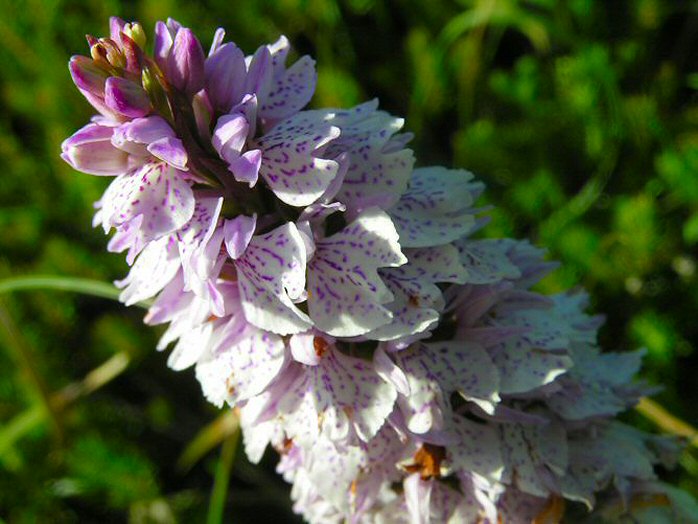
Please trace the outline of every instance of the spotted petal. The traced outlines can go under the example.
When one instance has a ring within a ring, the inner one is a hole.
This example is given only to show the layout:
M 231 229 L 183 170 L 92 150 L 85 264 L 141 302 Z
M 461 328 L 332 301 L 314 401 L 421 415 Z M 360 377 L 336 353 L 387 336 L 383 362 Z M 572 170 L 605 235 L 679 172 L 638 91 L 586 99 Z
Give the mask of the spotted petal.
M 295 306 L 294 302 L 303 296 L 305 288 L 306 250 L 304 241 L 294 223 L 286 223 L 268 233 L 252 237 L 246 250 L 235 262 L 238 273 L 238 280 L 243 310 L 248 321 L 260 328 L 283 335 L 298 333 L 305 330 L 311 326 L 310 318 Z
M 220 407 L 225 401 L 232 406 L 262 392 L 277 375 L 286 362 L 286 354 L 283 341 L 279 336 L 259 329 L 247 323 L 241 315 L 233 315 L 216 327 L 211 342 L 196 366 L 196 374 L 207 400 Z
M 459 252 L 460 260 L 468 272 L 467 282 L 478 285 L 495 283 L 505 279 L 515 279 L 521 276 L 521 272 L 510 260 L 507 255 L 511 245 L 506 239 L 502 240 L 498 239 L 466 240 L 454 242 Z
M 566 355 L 534 348 L 529 344 L 517 337 L 506 341 L 499 347 L 491 351 L 492 358 L 498 370 L 500 378 L 500 394 L 519 394 L 531 391 L 553 382 L 556 378 L 570 369 L 573 365 L 572 359 Z
M 475 225 L 475 220 L 470 207 L 473 202 L 473 193 L 480 191 L 480 184 L 472 183 L 473 174 L 463 170 L 451 170 L 440 167 L 414 169 L 407 191 L 396 205 L 390 211 L 400 235 L 400 244 L 405 247 L 426 247 L 447 244 L 469 233 Z
M 447 447 L 447 455 L 449 459 L 450 465 L 454 472 L 464 472 L 475 473 L 491 481 L 500 481 L 504 466 L 501 454 L 501 444 L 498 430 L 496 426 L 483 423 L 476 423 L 458 415 L 453 415 L 449 423 L 449 428 L 456 436 L 455 442 Z
M 560 382 L 561 388 L 547 397 L 546 402 L 556 413 L 568 420 L 582 420 L 593 417 L 606 416 L 613 416 L 628 408 L 635 403 L 642 390 L 631 383 L 632 379 L 639 369 L 644 351 L 640 350 L 626 353 L 599 353 L 597 348 L 584 344 L 571 344 L 574 365 L 568 375 Z
M 305 453 L 303 466 L 308 472 L 308 478 L 314 485 L 316 490 L 334 505 L 340 511 L 346 513 L 350 512 L 351 485 L 355 482 L 360 470 L 363 454 L 359 447 L 351 446 L 340 449 L 329 439 L 322 434 L 310 449 Z
M 180 257 L 184 273 L 185 290 L 190 290 L 210 302 L 213 313 L 218 316 L 223 316 L 223 299 L 215 283 L 225 259 L 221 254 L 224 232 L 222 228 L 218 227 L 220 211 L 223 203 L 223 198 L 208 197 L 198 198 L 192 218 L 177 234 Z
M 401 337 L 417 335 L 431 328 L 438 320 L 444 305 L 442 293 L 436 283 L 463 283 L 466 279 L 467 273 L 459 261 L 456 249 L 451 244 L 428 249 L 408 249 L 404 250 L 409 262 L 401 267 L 383 269 L 379 271 L 388 287 L 394 295 L 395 300 L 387 306 L 394 316 L 392 322 L 371 332 L 371 337 L 380 340 L 393 340 Z
M 164 163 L 148 163 L 141 167 L 116 178 L 108 188 L 102 200 L 102 222 L 105 230 L 122 225 L 140 215 L 144 216 L 139 232 L 144 242 L 157 239 L 182 227 L 191 217 L 194 211 L 195 202 L 192 190 L 181 172 Z
M 317 79 L 314 60 L 308 56 L 304 56 L 287 69 L 273 80 L 269 92 L 261 98 L 260 116 L 266 119 L 279 120 L 290 116 L 304 108 L 313 96 Z
M 457 392 L 465 399 L 473 402 L 487 412 L 493 412 L 495 403 L 499 402 L 497 370 L 486 351 L 475 344 L 462 341 L 455 342 L 437 342 L 428 344 L 414 345 L 406 350 L 395 353 L 395 359 L 407 376 L 411 393 L 409 397 L 400 397 L 399 402 L 410 430 L 416 433 L 424 433 L 432 429 L 442 429 L 445 414 L 449 414 L 448 400 L 453 392 Z
M 393 296 L 376 271 L 382 267 L 397 267 L 407 262 L 400 249 L 394 226 L 386 213 L 375 207 L 366 211 L 340 232 L 317 242 L 315 254 L 309 265 L 308 280 L 308 305 L 310 316 L 320 329 L 334 336 L 358 336 L 391 321 L 392 313 L 382 305 L 392 301 Z
M 377 109 L 378 102 L 375 100 L 347 110 L 325 110 L 326 120 L 341 129 L 341 135 L 329 148 L 330 154 L 344 152 L 348 154 L 347 171 L 342 185 L 336 198 L 348 207 L 352 216 L 373 204 L 387 209 L 395 204 L 407 187 L 414 162 L 413 152 L 405 147 L 397 138 L 406 135 L 395 135 L 403 126 L 404 120 Z
M 333 160 L 320 158 L 326 145 L 339 136 L 339 129 L 315 117 L 310 113 L 300 113 L 280 123 L 258 140 L 258 148 L 262 150 L 262 160 L 259 173 L 279 199 L 292 206 L 306 206 L 317 200 L 325 191 L 338 173 L 339 164 Z
M 171 237 L 164 237 L 148 244 L 141 253 L 125 279 L 115 282 L 118 287 L 123 289 L 119 298 L 125 305 L 129 306 L 152 297 L 164 288 L 176 275 L 180 267 L 179 255 L 176 246 Z
M 391 412 L 397 395 L 395 388 L 380 378 L 369 362 L 342 354 L 331 346 L 315 366 L 304 366 L 293 364 L 301 368 L 294 384 L 280 402 L 279 411 L 286 422 L 286 430 L 288 435 L 302 443 L 312 444 L 321 432 L 337 442 L 351 441 L 354 434 L 362 441 L 367 442 L 378 432 Z

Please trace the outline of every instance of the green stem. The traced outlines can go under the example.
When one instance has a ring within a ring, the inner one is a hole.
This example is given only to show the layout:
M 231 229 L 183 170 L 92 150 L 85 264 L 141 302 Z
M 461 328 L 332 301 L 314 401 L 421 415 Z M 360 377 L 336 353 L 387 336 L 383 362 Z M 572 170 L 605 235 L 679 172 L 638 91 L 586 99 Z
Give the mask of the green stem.
M 687 439 L 688 443 L 694 447 L 698 447 L 698 430 L 686 422 L 676 417 L 670 413 L 658 403 L 646 397 L 642 397 L 635 408 L 637 411 L 660 427 L 663 430 L 671 434 Z
M 229 409 L 209 424 L 203 428 L 187 446 L 181 454 L 177 462 L 178 469 L 182 472 L 186 472 L 205 455 L 227 438 L 239 430 L 239 418 L 235 411 Z
M 223 520 L 230 476 L 239 440 L 240 431 L 238 430 L 224 440 L 221 450 L 221 454 L 216 469 L 213 489 L 209 505 L 209 510 L 207 518 L 207 524 L 221 524 Z

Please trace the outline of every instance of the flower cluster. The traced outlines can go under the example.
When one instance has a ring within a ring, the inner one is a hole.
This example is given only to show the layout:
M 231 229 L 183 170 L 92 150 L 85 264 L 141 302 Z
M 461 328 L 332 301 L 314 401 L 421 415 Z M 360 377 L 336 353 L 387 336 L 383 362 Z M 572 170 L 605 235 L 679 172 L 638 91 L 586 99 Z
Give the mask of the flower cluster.
M 303 110 L 312 97 L 317 76 L 313 60 L 306 56 L 287 66 L 289 42 L 283 37 L 247 56 L 218 29 L 207 56 L 193 32 L 173 20 L 156 24 L 153 55 L 145 54 L 146 36 L 140 25 L 112 18 L 110 38 L 88 38 L 91 57 L 75 56 L 69 63 L 74 83 L 100 114 L 63 143 L 63 158 L 76 169 L 94 175 L 115 177 L 96 207 L 95 224 L 114 231 L 108 249 L 125 253 L 132 270 L 117 284 L 127 305 L 155 297 L 145 320 L 149 324 L 170 323 L 157 348 L 173 346 L 167 363 L 177 371 L 193 366 L 207 400 L 239 410 L 247 455 L 257 462 L 270 443 L 281 455 L 278 470 L 292 486 L 295 509 L 311 522 L 516 523 L 559 521 L 568 500 L 591 508 L 613 488 L 628 510 L 639 493 L 672 498 L 656 480 L 654 465 L 672 458 L 672 445 L 611 419 L 649 391 L 634 379 L 642 353 L 601 353 L 595 341 L 600 318 L 585 315 L 587 297 L 580 292 L 543 296 L 530 288 L 556 265 L 544 261 L 544 253 L 526 242 L 474 238 L 487 219 L 474 203 L 484 187 L 467 171 L 432 167 L 415 168 L 402 120 L 379 110 L 375 100 L 347 110 Z

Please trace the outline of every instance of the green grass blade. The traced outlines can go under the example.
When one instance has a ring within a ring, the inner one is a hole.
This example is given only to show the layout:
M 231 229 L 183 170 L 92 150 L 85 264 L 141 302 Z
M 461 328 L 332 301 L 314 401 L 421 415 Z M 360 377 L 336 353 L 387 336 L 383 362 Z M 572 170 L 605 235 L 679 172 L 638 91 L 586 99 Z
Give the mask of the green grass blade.
M 0 294 L 17 291 L 36 290 L 52 290 L 72 292 L 119 301 L 120 290 L 111 284 L 94 280 L 74 277 L 45 275 L 33 275 L 7 278 L 0 281 Z M 139 306 L 146 308 L 150 305 L 149 301 L 138 302 Z

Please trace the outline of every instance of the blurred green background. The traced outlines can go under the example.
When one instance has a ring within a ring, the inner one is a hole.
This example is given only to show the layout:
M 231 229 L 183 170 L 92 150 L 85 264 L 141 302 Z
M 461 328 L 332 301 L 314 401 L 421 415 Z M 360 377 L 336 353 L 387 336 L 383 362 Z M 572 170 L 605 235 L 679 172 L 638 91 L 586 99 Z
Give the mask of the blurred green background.
M 318 60 L 319 84 L 313 105 L 345 107 L 378 96 L 384 109 L 406 117 L 419 163 L 469 168 L 489 186 L 485 199 L 497 206 L 487 236 L 529 237 L 564 263 L 541 287 L 551 292 L 579 285 L 589 289 L 594 309 L 608 316 L 600 337 L 605 348 L 623 350 L 644 346 L 648 351 L 643 377 L 665 388 L 655 399 L 668 411 L 651 420 L 633 412 L 623 418 L 655 432 L 658 424 L 689 434 L 697 424 L 698 310 L 698 3 L 656 0 L 603 1 L 581 0 L 289 0 L 188 2 L 171 0 L 102 1 L 0 0 L 0 279 L 32 274 L 69 275 L 109 282 L 126 274 L 124 258 L 105 252 L 106 237 L 90 227 L 92 207 L 109 180 L 77 174 L 59 159 L 60 142 L 89 119 L 92 110 L 71 84 L 66 64 L 70 55 L 88 53 L 83 34 L 105 35 L 110 14 L 140 20 L 151 34 L 154 22 L 170 15 L 196 30 L 206 47 L 218 25 L 248 53 L 284 32 L 299 51 Z M 166 356 L 153 351 L 159 331 L 142 326 L 142 309 L 126 309 L 112 300 L 65 292 L 38 290 L 0 294 L 0 518 L 6 522 L 218 522 L 222 514 L 236 522 L 293 522 L 286 485 L 273 473 L 275 457 L 269 452 L 262 468 L 249 465 L 237 448 L 235 420 L 206 404 L 191 372 L 175 373 L 165 367 Z M 698 495 L 698 452 L 689 447 L 674 472 L 661 472 L 665 478 Z

